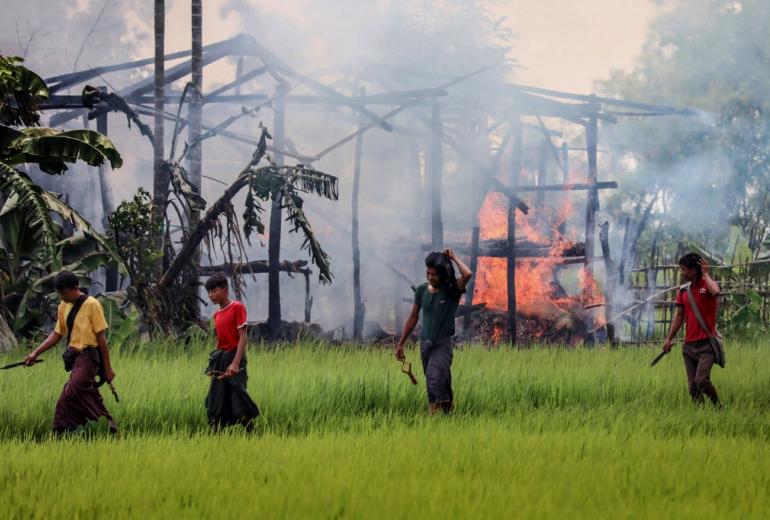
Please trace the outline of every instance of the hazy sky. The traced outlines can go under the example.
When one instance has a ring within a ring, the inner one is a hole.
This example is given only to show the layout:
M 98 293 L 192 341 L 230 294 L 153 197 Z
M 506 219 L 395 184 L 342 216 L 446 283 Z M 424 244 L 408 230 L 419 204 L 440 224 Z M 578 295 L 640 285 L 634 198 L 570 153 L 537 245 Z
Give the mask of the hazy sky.
M 641 51 L 648 25 L 656 12 L 656 6 L 648 0 L 520 0 L 503 3 L 498 9 L 500 14 L 507 17 L 508 25 L 520 35 L 514 49 L 514 55 L 525 68 L 519 70 L 516 80 L 522 83 L 545 87 L 582 92 L 590 91 L 592 82 L 607 75 L 612 68 L 630 68 L 636 55 Z
M 497 15 L 507 17 L 506 24 L 519 35 L 514 47 L 514 55 L 524 67 L 518 71 L 517 82 L 540 86 L 589 93 L 593 81 L 606 76 L 612 68 L 628 68 L 641 49 L 647 28 L 657 8 L 650 0 L 519 0 L 502 3 L 494 8 Z M 204 42 L 208 43 L 222 39 L 243 30 L 238 16 L 231 12 L 227 17 L 222 15 L 223 0 L 205 0 L 204 5 Z M 312 10 L 307 9 L 308 0 L 248 0 L 266 17 L 274 16 L 279 24 L 281 19 L 287 19 L 305 27 L 313 27 Z M 171 51 L 189 47 L 189 0 L 170 0 L 167 21 L 167 49 Z M 153 50 L 151 41 L 147 41 L 139 54 L 150 57 Z M 137 27 L 144 25 L 151 35 L 152 20 L 133 20 Z

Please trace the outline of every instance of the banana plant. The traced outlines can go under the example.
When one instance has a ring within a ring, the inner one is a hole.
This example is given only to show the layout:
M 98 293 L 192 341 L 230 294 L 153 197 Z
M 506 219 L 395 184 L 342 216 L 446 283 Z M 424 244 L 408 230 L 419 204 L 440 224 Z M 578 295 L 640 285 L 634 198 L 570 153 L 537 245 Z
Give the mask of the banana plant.
M 3 247 L 0 256 L 0 309 L 11 322 L 15 333 L 27 331 L 31 325 L 39 324 L 48 312 L 51 274 L 64 268 L 85 274 L 108 262 L 121 263 L 110 240 L 95 231 L 87 220 L 56 194 L 43 189 L 28 175 L 31 167 L 51 175 L 63 175 L 71 164 L 81 161 L 93 167 L 108 162 L 113 169 L 123 165 L 120 154 L 108 137 L 90 130 L 61 130 L 39 127 L 38 103 L 49 96 L 48 88 L 40 77 L 22 65 L 19 58 L 0 56 L 0 243 Z M 92 250 L 87 254 L 71 255 L 76 242 L 81 249 L 86 242 Z M 65 221 L 77 232 L 76 239 L 67 239 L 63 227 Z

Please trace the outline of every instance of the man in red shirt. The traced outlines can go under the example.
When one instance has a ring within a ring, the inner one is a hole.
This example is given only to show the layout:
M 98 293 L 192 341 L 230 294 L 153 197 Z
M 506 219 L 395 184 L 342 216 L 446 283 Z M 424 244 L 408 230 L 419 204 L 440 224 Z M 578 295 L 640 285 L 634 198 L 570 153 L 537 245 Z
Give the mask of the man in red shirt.
M 717 306 L 720 289 L 717 283 L 710 277 L 708 264 L 699 254 L 689 253 L 678 260 L 682 278 L 687 284 L 679 289 L 676 300 L 677 310 L 662 349 L 667 352 L 671 350 L 673 339 L 684 322 L 686 327 L 685 342 L 683 346 L 683 353 L 688 380 L 689 392 L 694 402 L 702 404 L 704 393 L 715 405 L 719 406 L 718 394 L 710 379 L 710 373 L 715 361 L 715 354 L 709 339 L 709 335 L 716 335 L 716 326 Z M 687 291 L 688 284 L 690 285 L 693 298 L 709 331 L 703 330 L 696 316 Z
M 215 431 L 224 426 L 241 423 L 250 431 L 254 428 L 253 420 L 260 414 L 259 408 L 246 391 L 247 379 L 245 350 L 248 341 L 247 330 L 247 316 L 245 306 L 240 302 L 229 298 L 228 280 L 224 274 L 218 273 L 208 278 L 205 285 L 212 303 L 219 305 L 220 309 L 214 313 L 213 318 L 217 340 L 217 348 L 210 354 L 209 363 L 206 372 L 211 378 L 210 388 L 206 400 L 206 405 L 209 424 Z

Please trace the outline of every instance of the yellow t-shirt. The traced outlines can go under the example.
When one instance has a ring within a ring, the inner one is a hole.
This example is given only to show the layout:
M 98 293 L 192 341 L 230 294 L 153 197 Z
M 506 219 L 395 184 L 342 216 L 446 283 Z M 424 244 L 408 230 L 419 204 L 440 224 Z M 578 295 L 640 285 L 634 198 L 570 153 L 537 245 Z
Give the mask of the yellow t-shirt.
M 97 339 L 97 334 L 107 329 L 108 325 L 105 319 L 103 309 L 101 303 L 95 298 L 88 296 L 81 306 L 75 318 L 69 346 L 79 350 L 83 350 L 87 348 L 94 348 L 98 346 Z M 74 304 L 61 301 L 58 307 L 58 319 L 54 330 L 58 334 L 66 338 L 68 331 L 66 323 L 67 317 Z

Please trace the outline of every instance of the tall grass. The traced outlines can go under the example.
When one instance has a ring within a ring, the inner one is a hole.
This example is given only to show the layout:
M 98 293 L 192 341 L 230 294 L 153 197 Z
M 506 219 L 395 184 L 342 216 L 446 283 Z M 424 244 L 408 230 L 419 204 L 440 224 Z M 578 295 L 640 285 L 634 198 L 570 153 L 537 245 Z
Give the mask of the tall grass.
M 116 440 L 102 434 L 54 439 L 48 433 L 55 400 L 66 378 L 55 351 L 36 367 L 0 372 L 0 498 L 11 517 L 245 517 L 499 517 L 504 516 L 763 517 L 769 505 L 770 363 L 767 347 L 756 342 L 730 346 L 727 370 L 715 368 L 712 375 L 726 406 L 722 411 L 690 404 L 681 355 L 674 352 L 653 369 L 647 365 L 656 352 L 652 347 L 620 350 L 539 348 L 525 350 L 467 347 L 456 351 L 453 374 L 458 410 L 453 417 L 428 418 L 417 352 L 408 352 L 421 384 L 412 386 L 388 350 L 331 347 L 316 343 L 280 348 L 252 347 L 249 354 L 249 391 L 263 410 L 257 434 L 249 435 L 237 428 L 219 436 L 208 434 L 203 403 L 209 380 L 203 375 L 208 349 L 200 343 L 187 346 L 153 343 L 112 355 L 122 403 L 116 404 L 106 390 L 103 394 L 124 435 Z M 69 472 L 80 476 L 61 480 L 50 476 Z M 21 356 L 17 353 L 0 359 L 4 363 Z

